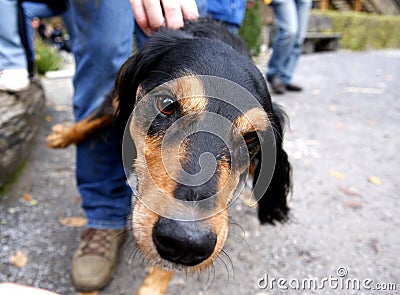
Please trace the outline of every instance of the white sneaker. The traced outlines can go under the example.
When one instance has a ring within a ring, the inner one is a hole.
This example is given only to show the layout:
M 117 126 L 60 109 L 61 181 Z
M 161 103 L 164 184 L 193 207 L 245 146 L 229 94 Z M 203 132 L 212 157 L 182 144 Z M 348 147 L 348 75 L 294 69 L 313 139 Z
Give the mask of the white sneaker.
M 25 69 L 7 69 L 3 70 L 0 70 L 0 90 L 5 91 L 16 92 L 21 91 L 26 89 L 29 85 L 28 71 Z

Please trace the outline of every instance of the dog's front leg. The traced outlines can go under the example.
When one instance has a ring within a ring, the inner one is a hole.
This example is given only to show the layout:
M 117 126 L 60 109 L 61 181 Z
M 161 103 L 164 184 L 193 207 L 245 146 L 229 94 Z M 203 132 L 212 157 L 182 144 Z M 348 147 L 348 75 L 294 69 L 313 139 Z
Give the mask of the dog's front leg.
M 170 281 L 174 273 L 173 272 L 156 266 L 152 266 L 149 270 L 145 279 L 142 285 L 136 295 L 164 295 L 168 287 Z

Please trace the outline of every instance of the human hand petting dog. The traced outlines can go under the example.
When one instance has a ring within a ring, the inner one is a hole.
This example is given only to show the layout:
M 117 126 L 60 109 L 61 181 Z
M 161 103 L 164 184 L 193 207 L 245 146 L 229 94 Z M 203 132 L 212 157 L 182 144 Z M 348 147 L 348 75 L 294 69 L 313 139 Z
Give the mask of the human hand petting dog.
M 150 35 L 159 28 L 165 26 L 172 29 L 178 29 L 184 26 L 184 20 L 195 20 L 199 17 L 197 6 L 195 0 L 130 0 L 130 2 L 136 22 L 146 35 Z

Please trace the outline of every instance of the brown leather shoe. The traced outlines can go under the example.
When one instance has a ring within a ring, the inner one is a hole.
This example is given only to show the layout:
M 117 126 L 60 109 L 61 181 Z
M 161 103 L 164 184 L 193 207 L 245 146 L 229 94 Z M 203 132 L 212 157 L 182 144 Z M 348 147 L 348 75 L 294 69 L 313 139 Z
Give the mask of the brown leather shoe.
M 278 76 L 267 76 L 267 81 L 270 82 L 272 89 L 276 94 L 284 94 L 286 91 L 287 90 L 286 87 Z
M 81 242 L 73 257 L 72 264 L 72 281 L 75 288 L 81 291 L 93 291 L 102 289 L 111 281 L 118 263 L 120 251 L 125 240 L 125 229 L 119 230 L 103 230 L 88 228 L 81 233 Z
M 286 86 L 286 90 L 290 91 L 299 92 L 303 90 L 304 89 L 300 86 L 296 84 L 290 83 L 286 85 L 284 86 Z

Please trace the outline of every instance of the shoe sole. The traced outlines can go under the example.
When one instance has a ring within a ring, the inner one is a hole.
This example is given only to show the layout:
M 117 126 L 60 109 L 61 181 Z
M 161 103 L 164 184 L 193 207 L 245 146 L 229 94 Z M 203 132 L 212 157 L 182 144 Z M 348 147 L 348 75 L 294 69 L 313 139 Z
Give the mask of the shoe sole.
M 116 264 L 111 270 L 110 272 L 110 276 L 106 278 L 104 283 L 97 286 L 94 286 L 90 287 L 78 284 L 77 284 L 73 278 L 74 277 L 71 277 L 72 283 L 74 287 L 77 291 L 84 292 L 98 291 L 103 289 L 107 286 L 108 286 L 111 281 L 113 280 L 117 266 Z

